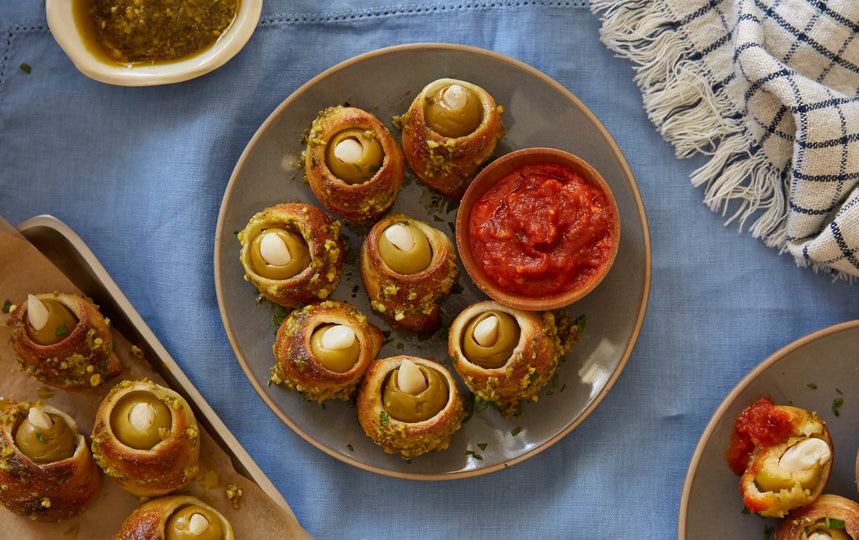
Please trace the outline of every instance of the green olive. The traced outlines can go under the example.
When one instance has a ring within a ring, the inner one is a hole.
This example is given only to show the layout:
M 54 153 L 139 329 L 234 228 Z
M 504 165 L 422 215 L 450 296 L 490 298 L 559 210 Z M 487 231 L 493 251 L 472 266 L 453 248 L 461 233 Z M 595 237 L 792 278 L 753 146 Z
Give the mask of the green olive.
M 271 228 L 265 230 L 253 239 L 251 247 L 251 260 L 254 271 L 259 275 L 268 279 L 279 280 L 289 279 L 301 273 L 310 263 L 310 254 L 308 246 L 302 236 L 294 231 L 280 228 Z
M 111 428 L 119 441 L 130 447 L 141 450 L 149 450 L 162 440 L 162 431 L 169 432 L 172 425 L 172 415 L 169 407 L 152 393 L 144 391 L 133 391 L 119 399 L 110 416 Z
M 520 337 L 520 329 L 514 317 L 506 313 L 495 311 L 488 311 L 480 314 L 471 319 L 467 325 L 463 334 L 461 345 L 466 358 L 472 363 L 488 369 L 498 368 L 506 364 L 518 344 Z
M 470 134 L 480 125 L 482 118 L 482 108 L 480 100 L 474 90 L 455 83 L 442 86 L 433 92 L 426 100 L 424 112 L 426 123 L 429 128 L 443 136 L 455 138 Z
M 310 342 L 311 351 L 314 356 L 325 368 L 335 372 L 342 373 L 347 371 L 353 367 L 357 361 L 360 353 L 360 343 L 356 337 L 353 329 L 344 325 L 327 324 L 316 328 L 311 335 Z
M 424 270 L 429 266 L 432 260 L 432 250 L 426 235 L 421 229 L 411 223 L 405 222 L 392 225 L 385 229 L 378 237 L 378 247 L 381 258 L 390 269 L 400 274 L 414 274 Z
M 167 521 L 165 529 L 166 540 L 220 540 L 224 538 L 224 529 L 218 516 L 210 509 L 196 505 L 188 505 L 179 508 L 171 514 Z
M 399 368 L 393 370 L 384 383 L 382 390 L 383 406 L 388 415 L 393 418 L 405 422 L 419 422 L 431 418 L 444 408 L 448 400 L 449 390 L 445 377 L 434 369 L 419 364 L 419 369 L 426 379 L 427 388 L 415 395 L 411 394 L 400 389 L 397 383 Z
M 798 482 L 803 489 L 812 489 L 819 481 L 823 466 L 816 465 L 796 471 L 792 471 L 782 467 L 779 460 L 781 456 L 770 452 L 759 455 L 758 459 L 763 461 L 762 466 L 755 477 L 756 484 L 764 491 L 778 492 L 783 489 L 792 489 Z
M 57 343 L 65 339 L 78 323 L 78 318 L 64 305 L 57 300 L 49 299 L 39 299 L 41 303 L 47 310 L 47 321 L 38 329 L 34 328 L 30 319 L 30 313 L 28 313 L 26 328 L 27 333 L 32 340 L 41 345 L 49 345 Z
M 21 452 L 34 462 L 40 464 L 52 463 L 70 458 L 75 453 L 75 434 L 65 420 L 60 416 L 47 413 L 36 407 L 32 407 L 27 417 L 19 424 L 14 436 L 15 443 Z
M 373 177 L 382 165 L 384 157 L 384 152 L 380 143 L 371 129 L 350 128 L 337 133 L 327 142 L 325 160 L 328 167 L 338 178 L 350 184 L 356 184 L 366 182 Z

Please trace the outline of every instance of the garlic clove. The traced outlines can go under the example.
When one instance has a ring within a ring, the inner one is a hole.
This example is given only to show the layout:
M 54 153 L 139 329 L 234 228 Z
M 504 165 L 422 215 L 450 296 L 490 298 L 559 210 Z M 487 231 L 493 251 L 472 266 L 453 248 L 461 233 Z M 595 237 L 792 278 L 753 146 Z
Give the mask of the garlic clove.
M 134 405 L 130 411 L 128 419 L 131 426 L 138 431 L 142 432 L 147 430 L 152 426 L 155 421 L 157 413 L 155 409 L 151 404 L 145 402 L 141 402 Z
M 42 301 L 38 299 L 35 295 L 28 294 L 28 301 L 27 314 L 30 326 L 35 330 L 38 331 L 45 327 L 49 318 L 49 313 L 47 308 Z
M 356 339 L 356 335 L 354 329 L 348 326 L 338 324 L 326 329 L 322 335 L 321 340 L 323 348 L 331 350 L 338 350 L 347 349 L 355 343 Z
M 801 441 L 788 448 L 779 460 L 779 465 L 784 468 L 792 472 L 796 472 L 808 469 L 818 465 L 826 464 L 831 457 L 831 451 L 828 444 L 823 440 L 816 438 L 810 438 Z
M 413 395 L 417 395 L 428 387 L 427 381 L 424 375 L 416 364 L 410 360 L 406 359 L 402 361 L 397 374 L 397 385 L 402 391 Z
M 38 407 L 31 407 L 28 412 L 28 420 L 31 425 L 39 429 L 48 430 L 53 426 L 53 422 L 49 415 L 40 408 Z
M 292 256 L 285 242 L 278 234 L 272 232 L 270 233 L 265 233 L 260 242 L 260 254 L 267 264 L 275 266 L 285 266 L 292 260 Z
M 198 513 L 191 514 L 188 524 L 188 530 L 191 534 L 195 536 L 199 536 L 208 530 L 210 524 L 207 518 L 203 515 Z
M 359 141 L 352 137 L 341 140 L 334 148 L 334 156 L 345 163 L 355 163 L 360 162 L 364 154 L 364 148 Z
M 497 316 L 493 314 L 483 319 L 474 327 L 473 334 L 474 339 L 481 347 L 491 347 L 497 342 L 499 330 L 499 321 Z
M 399 250 L 406 252 L 410 251 L 414 248 L 415 240 L 411 231 L 405 226 L 401 224 L 395 224 L 385 229 L 383 234 L 390 243 Z
M 464 108 L 466 105 L 468 98 L 467 92 L 465 88 L 458 84 L 451 84 L 443 93 L 443 101 L 447 107 L 453 110 L 458 110 Z

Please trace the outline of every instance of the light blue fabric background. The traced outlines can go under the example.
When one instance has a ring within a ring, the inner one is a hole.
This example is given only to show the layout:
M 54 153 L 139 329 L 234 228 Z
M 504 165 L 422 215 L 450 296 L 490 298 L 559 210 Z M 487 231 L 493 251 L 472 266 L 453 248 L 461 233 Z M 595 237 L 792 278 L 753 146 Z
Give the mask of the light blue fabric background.
M 859 318 L 858 287 L 801 268 L 732 226 L 701 204 L 702 195 L 687 179 L 699 162 L 677 160 L 644 115 L 630 64 L 612 56 L 598 40 L 598 22 L 585 1 L 364 1 L 358 9 L 348 1 L 267 0 L 259 27 L 243 52 L 219 70 L 195 80 L 165 87 L 125 88 L 96 83 L 79 74 L 50 35 L 39 0 L 0 0 L 0 215 L 13 224 L 43 212 L 62 219 L 84 239 L 191 380 L 282 493 L 304 527 L 316 538 L 675 538 L 678 507 L 685 472 L 701 432 L 720 401 L 750 369 L 787 343 L 828 325 Z M 638 343 L 622 375 L 601 405 L 570 435 L 530 460 L 491 475 L 447 482 L 425 482 L 390 479 L 350 467 L 318 451 L 280 423 L 257 396 L 233 356 L 218 314 L 213 277 L 213 239 L 222 194 L 236 161 L 256 129 L 283 99 L 314 75 L 345 59 L 387 45 L 433 41 L 464 43 L 497 51 L 534 66 L 569 88 L 602 120 L 625 154 L 640 187 L 651 230 L 653 271 L 649 308 Z M 18 68 L 22 62 L 33 67 L 29 74 Z

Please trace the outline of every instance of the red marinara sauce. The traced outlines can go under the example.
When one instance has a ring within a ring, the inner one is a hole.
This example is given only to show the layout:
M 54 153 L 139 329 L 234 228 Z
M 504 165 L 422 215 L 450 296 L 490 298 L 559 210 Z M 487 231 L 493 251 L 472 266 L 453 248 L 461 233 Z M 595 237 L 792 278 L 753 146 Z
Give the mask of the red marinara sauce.
M 579 287 L 608 262 L 616 240 L 613 228 L 614 210 L 602 190 L 586 181 L 580 174 L 561 164 L 546 162 L 525 165 L 504 176 L 474 204 L 469 221 L 469 244 L 475 262 L 490 280 L 506 291 L 528 297 L 550 296 Z
M 768 446 L 775 444 L 787 438 L 793 429 L 791 414 L 783 409 L 776 407 L 768 397 L 762 397 L 741 412 L 736 419 L 729 446 L 725 456 L 727 463 L 735 474 L 742 474 L 747 468 L 753 452 L 757 445 Z

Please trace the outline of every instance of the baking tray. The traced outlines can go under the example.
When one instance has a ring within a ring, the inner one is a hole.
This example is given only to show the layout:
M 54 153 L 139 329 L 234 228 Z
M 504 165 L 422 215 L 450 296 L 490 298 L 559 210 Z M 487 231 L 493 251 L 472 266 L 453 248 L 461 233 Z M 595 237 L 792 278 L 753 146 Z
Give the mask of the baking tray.
M 294 518 L 294 514 L 283 497 L 196 389 L 81 238 L 61 220 L 49 215 L 40 215 L 28 219 L 16 225 L 16 229 L 71 280 L 85 295 L 91 298 L 106 313 L 110 313 L 111 325 L 130 342 L 140 347 L 150 365 L 169 385 L 186 399 L 194 411 L 197 420 L 206 430 L 229 457 L 236 472 L 253 482 L 277 505 Z

